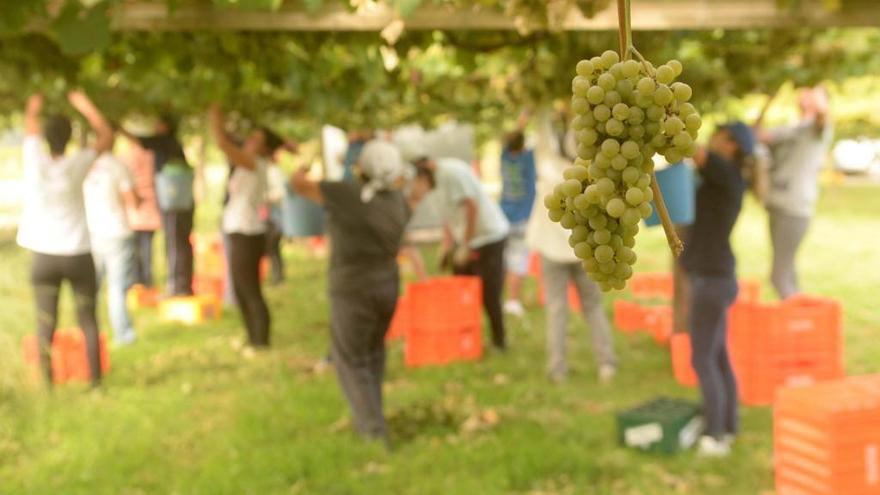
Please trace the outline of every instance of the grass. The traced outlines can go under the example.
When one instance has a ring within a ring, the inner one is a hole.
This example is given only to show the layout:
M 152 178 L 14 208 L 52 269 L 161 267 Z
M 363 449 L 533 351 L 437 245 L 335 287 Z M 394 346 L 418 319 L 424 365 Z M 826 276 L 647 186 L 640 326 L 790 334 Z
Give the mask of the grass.
M 250 360 L 241 353 L 243 330 L 236 314 L 228 311 L 219 322 L 189 329 L 160 323 L 150 310 L 136 313 L 140 342 L 112 353 L 112 369 L 100 394 L 65 385 L 48 394 L 33 384 L 20 363 L 19 339 L 32 329 L 34 316 L 27 280 L 28 255 L 8 243 L 0 247 L 0 301 L 4 309 L 0 353 L 0 494 L 449 494 L 753 494 L 773 493 L 771 413 L 765 407 L 744 410 L 744 432 L 730 460 L 704 462 L 687 453 L 672 457 L 647 455 L 619 448 L 615 443 L 614 412 L 661 394 L 695 398 L 695 391 L 680 388 L 672 380 L 668 354 L 644 336 L 615 335 L 623 369 L 613 386 L 599 386 L 583 322 L 572 323 L 569 352 L 573 378 L 563 385 L 551 386 L 544 376 L 543 311 L 533 308 L 522 322 L 510 322 L 511 350 L 507 355 L 489 354 L 482 362 L 413 370 L 403 368 L 400 344 L 391 347 L 386 388 L 386 407 L 396 442 L 393 453 L 357 440 L 346 426 L 347 410 L 332 373 L 314 374 L 311 365 L 325 353 L 328 342 L 324 263 L 297 246 L 287 246 L 289 280 L 284 285 L 267 289 L 273 317 L 274 349 Z M 875 371 L 880 345 L 874 334 L 880 323 L 875 308 L 880 276 L 880 254 L 875 241 L 880 225 L 880 186 L 849 185 L 827 188 L 800 259 L 804 288 L 811 293 L 835 297 L 845 302 L 848 370 L 853 374 Z M 735 232 L 740 275 L 767 278 L 769 254 L 765 216 L 750 202 Z M 661 232 L 653 229 L 639 234 L 639 271 L 663 270 L 670 262 Z M 71 300 L 63 296 L 64 324 L 71 324 Z M 204 228 L 217 224 L 200 216 Z

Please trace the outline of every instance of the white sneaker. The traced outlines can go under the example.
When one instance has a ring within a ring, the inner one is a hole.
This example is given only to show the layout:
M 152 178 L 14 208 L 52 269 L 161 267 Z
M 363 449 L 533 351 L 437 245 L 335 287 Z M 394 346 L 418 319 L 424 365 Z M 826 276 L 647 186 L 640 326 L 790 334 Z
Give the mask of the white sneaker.
M 727 457 L 731 452 L 731 445 L 722 440 L 720 441 L 710 436 L 704 436 L 700 438 L 697 455 L 700 457 L 709 458 L 720 458 Z
M 599 367 L 599 379 L 600 383 L 605 384 L 610 383 L 615 377 L 617 373 L 617 370 L 615 366 L 605 364 Z
M 525 314 L 525 310 L 521 302 L 517 300 L 507 300 L 504 305 L 504 312 L 510 315 L 515 317 L 522 318 Z

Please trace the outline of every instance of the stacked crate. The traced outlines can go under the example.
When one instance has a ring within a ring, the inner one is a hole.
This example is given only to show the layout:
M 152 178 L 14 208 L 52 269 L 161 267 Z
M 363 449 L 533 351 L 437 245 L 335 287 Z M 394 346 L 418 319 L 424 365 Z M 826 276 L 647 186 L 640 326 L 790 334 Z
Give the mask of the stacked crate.
M 54 383 L 81 382 L 90 382 L 91 374 L 87 357 L 85 337 L 82 331 L 77 329 L 60 329 L 55 332 L 51 346 L 52 374 Z M 23 339 L 22 346 L 23 355 L 26 364 L 33 369 L 35 376 L 39 371 L 39 345 L 35 335 L 28 335 Z M 108 373 L 110 364 L 105 335 L 99 333 L 100 362 L 102 373 Z
M 802 388 L 783 389 L 778 394 L 774 409 L 774 438 L 777 494 L 782 495 L 867 495 L 880 493 L 880 375 L 871 375 L 824 383 Z

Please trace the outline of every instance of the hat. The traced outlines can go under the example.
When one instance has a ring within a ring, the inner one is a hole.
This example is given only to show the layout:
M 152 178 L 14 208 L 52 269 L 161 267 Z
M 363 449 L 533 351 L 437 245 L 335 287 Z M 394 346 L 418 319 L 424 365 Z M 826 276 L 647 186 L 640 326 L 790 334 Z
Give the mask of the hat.
M 399 139 L 396 143 L 398 149 L 403 160 L 410 163 L 414 163 L 429 156 L 426 146 L 422 139 Z
M 359 162 L 361 171 L 367 181 L 361 192 L 361 198 L 363 202 L 370 202 L 378 191 L 391 189 L 399 178 L 406 176 L 407 168 L 397 147 L 385 141 L 372 140 L 365 145 L 360 155 Z
M 719 127 L 719 130 L 726 130 L 733 138 L 742 152 L 746 155 L 752 155 L 754 152 L 756 144 L 756 137 L 751 127 L 740 121 L 735 121 L 723 125 Z

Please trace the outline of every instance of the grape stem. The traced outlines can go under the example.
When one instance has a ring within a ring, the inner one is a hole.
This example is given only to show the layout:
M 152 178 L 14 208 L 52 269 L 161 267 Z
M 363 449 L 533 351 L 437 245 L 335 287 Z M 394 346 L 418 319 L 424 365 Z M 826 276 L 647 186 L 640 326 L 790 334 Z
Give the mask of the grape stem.
M 634 57 L 641 62 L 647 74 L 653 77 L 655 73 L 648 62 L 635 47 L 633 41 L 631 23 L 631 0 L 617 0 L 619 27 L 619 43 L 621 58 L 626 60 Z M 670 248 L 674 257 L 678 257 L 683 250 L 683 244 L 676 231 L 667 209 L 654 171 L 651 170 L 651 186 L 658 215 L 660 219 Z

